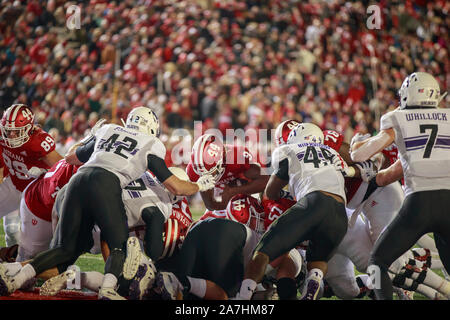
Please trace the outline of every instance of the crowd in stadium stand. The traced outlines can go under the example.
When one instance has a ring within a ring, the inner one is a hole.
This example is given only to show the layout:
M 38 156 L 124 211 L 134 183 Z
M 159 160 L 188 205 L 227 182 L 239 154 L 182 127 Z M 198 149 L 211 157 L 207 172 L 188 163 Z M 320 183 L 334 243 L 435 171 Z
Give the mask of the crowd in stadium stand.
M 77 3 L 56 0 L 42 1 L 3 1 L 0 6 L 0 112 L 16 101 L 30 105 L 37 116 L 38 123 L 58 139 L 61 153 L 101 117 L 123 119 L 131 108 L 141 105 L 152 106 L 163 121 L 163 138 L 170 149 L 170 133 L 173 128 L 193 129 L 193 120 L 202 120 L 204 129 L 215 127 L 223 131 L 229 128 L 275 128 L 280 121 L 289 118 L 314 122 L 321 127 L 341 131 L 349 139 L 355 131 L 374 133 L 378 130 L 380 114 L 398 105 L 396 92 L 405 76 L 414 71 L 430 71 L 439 81 L 442 89 L 446 89 L 450 81 L 448 52 L 450 16 L 450 2 L 443 0 L 378 1 L 382 20 L 380 29 L 368 30 L 366 24 L 370 1 L 270 0 L 239 1 L 235 0 L 172 1 L 164 0 L 88 1 L 78 4 L 81 14 L 80 29 L 69 30 L 66 24 L 68 18 L 67 7 Z

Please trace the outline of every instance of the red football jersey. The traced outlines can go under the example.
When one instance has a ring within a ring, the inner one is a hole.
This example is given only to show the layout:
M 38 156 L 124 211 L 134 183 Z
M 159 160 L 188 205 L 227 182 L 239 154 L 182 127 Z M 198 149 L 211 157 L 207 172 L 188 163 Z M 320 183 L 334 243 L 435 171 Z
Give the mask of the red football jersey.
M 391 165 L 395 163 L 398 159 L 398 149 L 396 145 L 395 144 L 391 144 L 391 145 L 387 147 L 382 151 L 383 155 L 389 159 L 389 165 Z
M 79 166 L 70 165 L 63 159 L 54 164 L 46 174 L 42 175 L 37 179 L 33 181 L 25 191 L 24 196 L 26 204 L 30 211 L 38 217 L 47 221 L 51 221 L 51 214 L 57 193 L 70 179 L 78 170 Z
M 264 208 L 265 214 L 264 225 L 266 231 L 272 223 L 288 209 L 293 206 L 297 202 L 293 198 L 288 192 L 284 192 L 283 196 L 277 200 L 270 200 L 266 198 L 263 199 L 262 204 Z
M 49 169 L 49 166 L 44 161 L 40 160 L 55 149 L 55 142 L 52 137 L 40 128 L 35 127 L 28 141 L 18 148 L 11 148 L 7 146 L 3 140 L 0 140 L 0 145 L 2 149 L 3 160 L 5 165 L 4 175 L 10 175 L 12 182 L 18 191 L 23 191 L 28 184 L 34 179 L 26 174 L 31 167 L 35 167 Z
M 253 163 L 253 158 L 251 154 L 247 148 L 240 146 L 230 145 L 226 145 L 226 159 L 224 163 L 225 167 L 225 170 L 220 180 L 216 183 L 216 187 L 220 187 L 220 185 L 225 185 L 229 184 L 238 180 L 242 180 L 249 181 L 243 174 L 250 168 L 250 164 Z M 193 167 L 191 162 L 189 162 L 186 171 L 189 178 L 192 182 L 196 182 L 200 177 L 194 172 Z
M 193 220 L 192 215 L 190 211 L 189 205 L 186 197 L 183 197 L 183 199 L 179 201 L 172 205 L 172 212 L 170 218 L 178 220 L 179 223 L 183 230 L 187 231 L 187 228 L 192 224 Z
M 324 144 L 332 148 L 338 152 L 344 141 L 344 136 L 336 131 L 332 130 L 324 130 Z M 359 178 L 345 178 L 345 189 L 346 193 L 347 203 L 350 202 L 360 186 L 363 180 Z
M 226 219 L 227 217 L 226 213 L 226 209 L 222 210 L 216 210 L 210 211 L 212 210 L 206 210 L 199 220 L 204 220 L 208 218 L 221 218 Z

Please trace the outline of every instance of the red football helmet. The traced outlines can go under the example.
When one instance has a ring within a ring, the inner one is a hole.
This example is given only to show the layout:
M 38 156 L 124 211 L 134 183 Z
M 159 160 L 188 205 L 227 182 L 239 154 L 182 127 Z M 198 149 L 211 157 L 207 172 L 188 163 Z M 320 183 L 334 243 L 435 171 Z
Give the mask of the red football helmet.
M 238 194 L 231 198 L 227 206 L 226 212 L 227 218 L 234 221 L 239 222 L 247 226 L 256 232 L 262 235 L 265 231 L 264 222 L 264 209 L 261 203 L 255 198 L 251 196 L 242 194 Z
M 14 104 L 7 109 L 3 114 L 2 120 L 0 125 L 3 139 L 8 147 L 14 148 L 18 148 L 28 141 L 30 137 L 30 132 L 33 126 L 34 120 L 34 114 L 26 105 L 22 104 Z
M 182 243 L 186 234 L 187 228 L 183 229 L 178 220 L 171 218 L 165 222 L 164 228 L 163 241 L 164 245 L 163 252 L 161 258 L 171 257 L 177 246 Z
M 210 134 L 206 134 L 199 137 L 195 142 L 192 149 L 191 158 L 192 167 L 195 173 L 200 176 L 207 174 L 211 174 L 215 179 L 216 182 L 220 180 L 225 170 L 224 160 L 225 156 L 225 147 L 222 142 L 218 138 Z
M 291 131 L 296 125 L 301 124 L 297 121 L 293 120 L 286 120 L 278 125 L 275 132 L 275 143 L 277 147 L 278 147 L 287 143 L 287 140 L 289 135 Z

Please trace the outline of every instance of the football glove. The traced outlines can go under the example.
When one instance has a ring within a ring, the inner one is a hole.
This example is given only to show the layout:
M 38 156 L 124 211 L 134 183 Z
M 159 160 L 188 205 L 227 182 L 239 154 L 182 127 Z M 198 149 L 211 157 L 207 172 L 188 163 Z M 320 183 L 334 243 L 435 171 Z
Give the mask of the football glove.
M 37 178 L 43 174 L 47 172 L 47 170 L 42 168 L 34 167 L 32 167 L 28 170 L 27 175 L 33 178 Z
M 361 178 L 363 181 L 368 182 L 373 178 L 375 177 L 377 173 L 377 169 L 373 162 L 369 160 L 368 161 L 360 162 L 355 163 L 355 166 L 360 169 Z
M 332 164 L 334 165 L 335 169 L 342 172 L 345 177 L 354 177 L 355 173 L 355 169 L 353 167 L 349 167 L 347 163 L 344 161 L 340 155 L 334 156 Z
M 215 187 L 215 181 L 212 175 L 207 174 L 200 177 L 197 182 L 198 187 L 200 192 L 206 191 Z

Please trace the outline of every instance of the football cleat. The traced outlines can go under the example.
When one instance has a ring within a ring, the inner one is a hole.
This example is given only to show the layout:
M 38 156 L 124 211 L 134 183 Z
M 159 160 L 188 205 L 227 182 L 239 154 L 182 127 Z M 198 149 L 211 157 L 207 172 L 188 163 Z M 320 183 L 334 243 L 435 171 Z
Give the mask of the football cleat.
M 40 289 L 40 295 L 50 296 L 54 296 L 62 290 L 66 288 L 67 284 L 67 280 L 74 277 L 76 275 L 75 274 L 74 270 L 68 270 L 56 276 L 51 278 L 44 282 Z
M 320 280 L 316 279 L 313 277 L 309 279 L 306 286 L 306 290 L 301 299 L 299 300 L 316 300 L 319 292 L 320 290 Z
M 159 272 L 156 276 L 156 287 L 155 291 L 160 294 L 163 300 L 182 300 L 183 295 L 182 291 L 183 289 L 182 285 L 174 274 L 170 272 Z
M 155 281 L 156 273 L 156 269 L 153 263 L 151 262 L 145 263 L 140 265 L 136 274 L 130 285 L 129 292 L 129 296 L 130 300 L 144 300 L 148 294 L 150 289 L 152 288 Z
M 139 267 L 141 259 L 141 249 L 139 240 L 135 237 L 130 237 L 127 241 L 127 253 L 125 261 L 123 267 L 123 276 L 126 280 L 130 280 L 134 278 Z
M 101 288 L 99 291 L 98 296 L 98 300 L 127 300 L 127 299 L 121 296 L 112 288 Z

